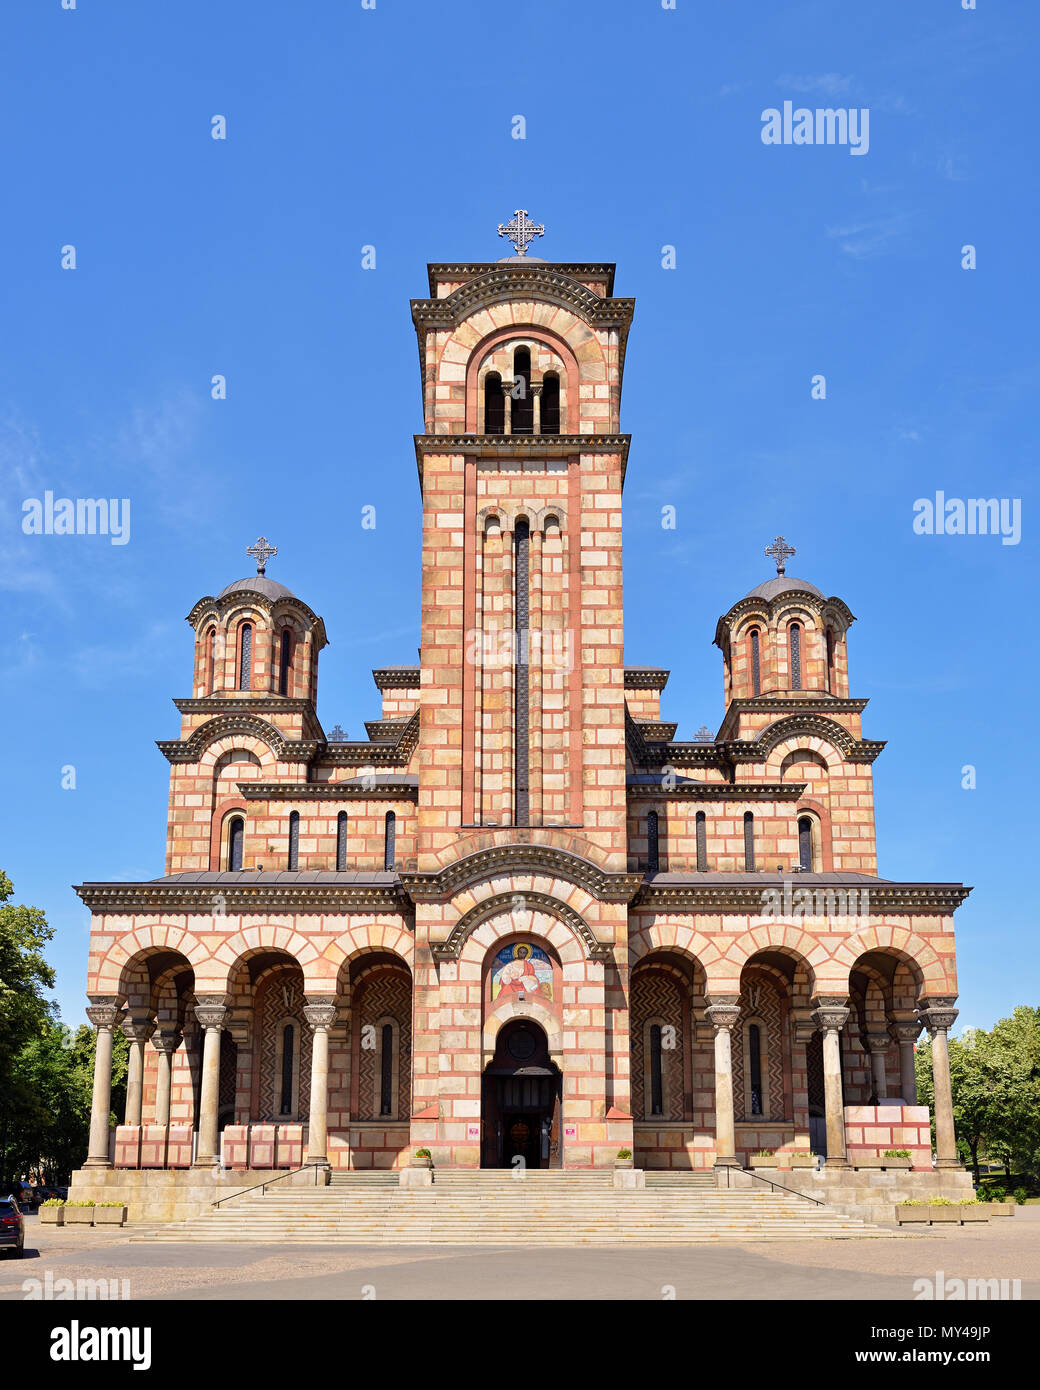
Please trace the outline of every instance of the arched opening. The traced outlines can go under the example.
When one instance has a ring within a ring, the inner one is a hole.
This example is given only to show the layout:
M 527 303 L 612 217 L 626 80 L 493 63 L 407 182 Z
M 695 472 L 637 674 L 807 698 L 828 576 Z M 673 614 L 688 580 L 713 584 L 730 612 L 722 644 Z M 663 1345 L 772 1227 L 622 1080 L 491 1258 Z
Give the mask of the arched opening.
M 516 1018 L 505 1024 L 497 1034 L 494 1054 L 484 1072 L 482 1090 L 483 1141 L 481 1166 L 497 1168 L 557 1168 L 562 1166 L 561 1117 L 562 1095 L 562 1075 L 550 1056 L 548 1038 L 541 1025 L 531 1018 Z
M 540 407 L 540 434 L 560 434 L 560 381 L 558 373 L 549 371 L 543 377 Z
M 812 872 L 814 867 L 813 842 L 813 820 L 807 816 L 801 816 L 798 820 L 798 841 L 799 869 L 803 872 Z
M 347 864 L 347 842 L 348 820 L 347 812 L 341 810 L 337 817 L 336 864 L 337 871 L 342 872 L 346 870 Z
M 647 817 L 647 868 L 649 873 L 657 873 L 659 869 L 659 819 L 657 811 L 649 811 Z
M 802 690 L 802 632 L 801 625 L 797 622 L 792 622 L 789 627 L 790 688 L 794 690 Z
M 410 972 L 401 960 L 389 953 L 374 952 L 355 957 L 350 967 L 353 1020 L 356 1026 L 352 1029 L 351 1118 L 360 1126 L 376 1126 L 379 1121 L 405 1125 L 400 1141 L 407 1142 L 407 1123 L 411 1102 L 411 1031 L 412 985 Z M 378 1130 L 367 1134 L 365 1147 L 370 1147 Z
M 696 848 L 696 863 L 698 872 L 706 872 L 708 868 L 706 832 L 706 812 L 700 811 L 696 813 L 695 822 Z
M 299 869 L 299 836 L 300 816 L 298 812 L 292 811 L 289 817 L 289 831 L 287 865 L 288 870 L 295 871 Z
M 505 399 L 503 393 L 501 375 L 497 372 L 489 372 L 484 379 L 484 432 L 488 434 L 504 434 Z
M 215 627 L 210 627 L 206 635 L 205 642 L 203 681 L 203 690 L 205 694 L 212 694 L 215 687 L 215 654 L 216 632 Z
M 744 839 L 744 866 L 745 872 L 755 872 L 755 848 L 754 825 L 754 815 L 750 811 L 744 813 L 743 819 Z
M 393 871 L 396 866 L 396 814 L 392 811 L 388 811 L 385 817 L 384 840 L 384 871 Z
M 517 347 L 513 357 L 514 381 L 511 397 L 510 433 L 515 434 L 533 434 L 533 396 L 531 390 L 531 355 L 529 347 Z
M 753 696 L 759 696 L 761 692 L 761 668 L 760 635 L 758 628 L 753 628 L 749 635 L 749 657 L 751 676 L 751 687 Z
M 253 630 L 251 622 L 242 623 L 239 629 L 239 672 L 238 689 L 248 691 L 251 687 L 252 659 L 252 644 Z
M 289 682 L 291 666 L 293 638 L 291 628 L 284 628 L 281 632 L 279 662 L 279 694 L 286 697 L 289 693 Z
M 828 626 L 825 632 L 826 654 L 826 669 L 827 691 L 832 694 L 836 693 L 835 678 L 835 642 L 833 629 Z
M 229 821 L 227 847 L 227 870 L 232 871 L 242 870 L 243 865 L 244 837 L 244 819 L 240 816 L 235 816 Z

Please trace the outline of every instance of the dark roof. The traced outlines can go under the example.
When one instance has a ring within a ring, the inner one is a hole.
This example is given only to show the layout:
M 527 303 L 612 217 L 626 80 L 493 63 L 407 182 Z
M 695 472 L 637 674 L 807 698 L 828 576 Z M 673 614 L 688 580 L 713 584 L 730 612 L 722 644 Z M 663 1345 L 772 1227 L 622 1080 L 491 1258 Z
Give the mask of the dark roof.
M 759 597 L 769 601 L 781 593 L 793 590 L 800 590 L 805 591 L 824 599 L 822 591 L 810 582 L 789 576 L 777 576 L 758 585 L 746 594 L 744 598 Z
M 271 600 L 288 597 L 295 598 L 295 594 L 285 586 L 265 576 L 253 575 L 233 582 L 220 591 L 219 597 L 221 598 L 233 592 L 245 590 L 261 594 Z

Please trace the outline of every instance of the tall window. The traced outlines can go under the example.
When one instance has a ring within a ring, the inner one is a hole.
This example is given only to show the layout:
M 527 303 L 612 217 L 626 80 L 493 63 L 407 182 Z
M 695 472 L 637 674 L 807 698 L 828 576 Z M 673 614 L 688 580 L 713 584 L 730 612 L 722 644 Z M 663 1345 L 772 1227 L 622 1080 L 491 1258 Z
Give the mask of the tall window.
M 752 812 L 746 812 L 743 817 L 744 831 L 744 844 L 745 872 L 755 872 L 754 829 L 754 817 Z
M 384 847 L 384 870 L 389 871 L 395 869 L 396 850 L 395 846 L 396 830 L 396 814 L 392 811 L 388 811 L 385 818 Z
M 651 1107 L 651 1115 L 663 1115 L 663 1077 L 662 1032 L 661 1024 L 652 1024 L 649 1031 L 650 1055 Z
M 812 839 L 812 819 L 804 815 L 798 821 L 799 866 L 802 871 L 811 872 L 813 868 Z
M 531 358 L 530 349 L 526 347 L 518 347 L 514 353 L 513 366 L 514 383 L 511 395 L 511 407 L 510 434 L 533 434 L 533 398 L 530 385 L 531 371 Z
M 556 372 L 545 372 L 543 379 L 540 407 L 540 434 L 560 434 L 560 379 Z
M 527 660 L 529 617 L 529 562 L 530 544 L 529 523 L 521 518 L 516 524 L 514 535 L 515 605 L 514 730 L 515 825 L 528 825 L 530 818 L 529 791 L 529 668 Z
M 390 1116 L 393 1112 L 394 1027 L 388 1023 L 381 1028 L 380 1085 L 380 1116 Z
M 289 680 L 292 652 L 292 644 L 293 640 L 291 628 L 284 628 L 281 634 L 279 668 L 279 694 L 285 696 L 289 694 Z
M 336 869 L 341 872 L 346 870 L 348 817 L 346 812 L 342 811 L 337 816 Z
M 695 823 L 696 835 L 696 859 L 698 872 L 707 872 L 706 827 L 706 814 L 702 811 L 696 813 Z
M 751 1023 L 748 1028 L 748 1050 L 751 1111 L 752 1115 L 763 1115 L 763 1107 L 761 1037 L 759 1025 Z
M 203 688 L 205 694 L 212 694 L 215 687 L 215 651 L 216 629 L 211 627 L 207 633 L 205 641 L 205 669 L 203 675 Z
M 284 1026 L 282 1037 L 280 1115 L 288 1115 L 292 1113 L 294 1056 L 295 1042 L 295 1026 L 289 1023 Z
M 647 817 L 647 840 L 648 844 L 647 863 L 649 872 L 654 873 L 658 872 L 659 866 L 659 829 L 658 812 L 650 811 Z
M 753 695 L 757 696 L 761 694 L 760 631 L 756 628 L 751 631 L 749 638 L 752 691 Z
M 293 872 L 299 868 L 299 825 L 300 817 L 298 812 L 290 812 L 289 822 L 288 869 Z
M 825 634 L 826 648 L 826 661 L 827 691 L 835 694 L 835 652 L 834 633 L 832 627 L 827 627 Z
M 251 687 L 251 665 L 253 629 L 251 623 L 245 623 L 240 626 L 239 679 L 239 689 L 248 691 Z
M 486 374 L 484 381 L 484 432 L 488 434 L 504 434 L 505 400 L 502 389 L 501 375 L 496 371 Z
M 240 817 L 233 817 L 229 825 L 228 848 L 228 861 L 227 866 L 230 871 L 242 870 L 244 837 L 244 820 Z
M 791 688 L 797 690 L 802 689 L 802 663 L 801 640 L 801 625 L 794 621 L 789 628 L 790 658 Z

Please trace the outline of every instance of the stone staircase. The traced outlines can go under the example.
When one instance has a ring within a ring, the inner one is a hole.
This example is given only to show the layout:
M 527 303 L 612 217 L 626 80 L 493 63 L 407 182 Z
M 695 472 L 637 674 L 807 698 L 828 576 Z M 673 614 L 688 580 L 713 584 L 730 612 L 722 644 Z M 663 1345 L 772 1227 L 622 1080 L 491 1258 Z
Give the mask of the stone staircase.
M 532 1171 L 518 1181 L 510 1171 L 443 1171 L 437 1173 L 432 1189 L 401 1189 L 395 1173 L 335 1173 L 329 1187 L 314 1189 L 272 1186 L 265 1195 L 244 1194 L 200 1217 L 181 1222 L 129 1228 L 129 1240 L 174 1243 L 515 1246 L 652 1245 L 901 1236 L 898 1231 L 875 1226 L 792 1194 L 745 1189 L 717 1190 L 712 1174 L 648 1174 L 646 1189 L 615 1190 L 610 1172 Z

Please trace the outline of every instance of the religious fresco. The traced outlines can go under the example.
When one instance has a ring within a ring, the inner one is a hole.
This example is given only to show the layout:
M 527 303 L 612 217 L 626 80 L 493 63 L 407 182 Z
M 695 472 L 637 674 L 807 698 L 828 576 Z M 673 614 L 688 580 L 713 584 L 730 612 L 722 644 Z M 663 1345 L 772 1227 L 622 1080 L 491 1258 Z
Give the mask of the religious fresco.
M 497 952 L 492 969 L 491 997 L 493 1002 L 500 997 L 524 996 L 553 1000 L 552 963 L 546 953 L 537 946 L 526 943 L 514 943 Z

